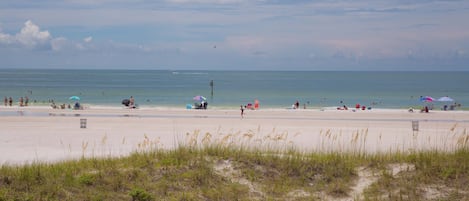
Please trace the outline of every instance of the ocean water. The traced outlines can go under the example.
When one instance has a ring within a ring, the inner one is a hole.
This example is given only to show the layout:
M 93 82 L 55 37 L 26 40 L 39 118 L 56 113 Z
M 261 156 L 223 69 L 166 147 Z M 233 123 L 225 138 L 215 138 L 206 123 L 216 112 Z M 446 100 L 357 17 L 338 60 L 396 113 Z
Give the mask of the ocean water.
M 140 107 L 168 107 L 185 108 L 185 104 L 193 104 L 192 98 L 197 95 L 202 95 L 206 97 L 210 108 L 237 108 L 258 99 L 262 108 L 289 108 L 297 99 L 301 106 L 305 104 L 309 108 L 334 107 L 345 104 L 350 107 L 358 104 L 380 108 L 402 108 L 423 105 L 419 100 L 419 96 L 430 96 L 437 98 L 444 96 L 448 96 L 454 99 L 464 107 L 469 107 L 469 72 L 359 72 L 273 71 L 180 71 L 158 70 L 32 70 L 0 69 L 0 97 L 12 97 L 16 103 L 20 97 L 28 96 L 31 102 L 36 105 L 49 105 L 49 101 L 53 100 L 57 103 L 73 103 L 68 98 L 75 95 L 80 97 L 82 103 L 92 106 L 100 106 L 121 107 L 121 100 L 133 96 Z M 212 96 L 210 83 L 213 79 L 214 88 Z

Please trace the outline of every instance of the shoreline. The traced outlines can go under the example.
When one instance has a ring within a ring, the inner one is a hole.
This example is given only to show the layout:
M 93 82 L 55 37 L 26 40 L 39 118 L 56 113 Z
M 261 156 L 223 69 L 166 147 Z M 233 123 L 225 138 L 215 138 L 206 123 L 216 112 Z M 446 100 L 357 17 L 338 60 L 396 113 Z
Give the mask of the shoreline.
M 189 101 L 185 103 L 173 104 L 163 103 L 155 104 L 144 102 L 142 103 L 138 102 L 136 103 L 139 109 L 161 109 L 170 110 L 181 109 L 186 110 L 186 105 L 194 103 Z M 335 110 L 344 106 L 342 105 L 347 105 L 349 110 L 355 110 L 355 104 L 344 104 L 339 105 L 331 104 L 322 104 L 312 103 L 304 104 L 302 102 L 297 110 Z M 416 104 L 390 105 L 383 105 L 379 104 L 375 105 L 366 105 L 367 110 L 369 106 L 372 110 L 381 109 L 398 110 L 402 109 L 405 110 L 412 108 L 415 110 L 419 110 L 427 105 L 421 102 L 416 102 Z M 114 103 L 82 103 L 83 109 L 125 109 L 125 105 Z M 51 102 L 43 101 L 39 101 L 37 102 L 30 102 L 28 106 L 19 106 L 19 103 L 15 102 L 14 101 L 13 106 L 8 106 L 0 105 L 0 109 L 5 108 L 41 108 L 52 109 Z M 208 109 L 211 110 L 239 110 L 239 104 L 211 104 L 209 100 Z M 292 105 L 287 104 L 277 105 L 270 105 L 260 104 L 260 110 L 288 110 L 292 109 Z M 431 104 L 434 108 L 433 111 L 442 110 L 445 103 L 436 101 Z M 59 107 L 62 103 L 67 111 L 67 105 L 73 106 L 74 103 L 69 101 L 58 101 L 54 103 Z M 452 110 L 446 110 L 449 111 L 469 111 L 469 107 L 463 105 Z M 244 105 L 250 102 L 246 102 Z M 304 109 L 305 105 L 307 109 Z
M 192 140 L 201 143 L 208 133 L 211 137 L 211 142 L 216 143 L 229 137 L 231 142 L 243 146 L 293 148 L 306 151 L 329 152 L 360 152 L 369 153 L 392 152 L 406 152 L 414 150 L 436 150 L 450 151 L 468 144 L 460 142 L 469 137 L 469 111 L 433 111 L 429 113 L 409 112 L 403 109 L 375 109 L 362 111 L 340 110 L 300 109 L 296 110 L 280 109 L 245 110 L 245 117 L 241 118 L 239 109 L 224 109 L 190 110 L 179 108 L 145 108 L 135 109 L 113 108 L 91 108 L 83 110 L 65 110 L 39 106 L 17 107 L 8 107 L 0 106 L 0 119 L 2 140 L 0 142 L 0 164 L 20 164 L 34 162 L 51 162 L 86 157 L 124 156 L 136 151 L 152 148 L 170 149 Z M 419 131 L 412 131 L 412 121 L 419 122 Z M 86 128 L 80 128 L 80 119 L 86 119 L 87 123 Z
M 232 109 L 212 109 L 204 110 L 156 107 L 154 108 L 144 108 L 134 109 L 111 107 L 102 107 L 90 108 L 82 110 L 62 109 L 50 109 L 46 107 L 34 107 L 2 108 L 5 110 L 0 110 L 0 117 L 28 116 L 37 117 L 48 117 L 52 116 L 71 117 L 125 117 L 148 118 L 180 118 L 189 117 L 222 118 L 239 119 L 239 116 L 233 115 L 238 110 Z M 469 119 L 463 119 L 429 118 L 425 115 L 420 118 L 371 118 L 367 119 L 362 117 L 355 116 L 354 118 L 339 117 L 333 118 L 329 117 L 325 118 L 321 118 L 316 116 L 305 116 L 306 113 L 325 112 L 349 113 L 347 112 L 371 114 L 380 113 L 398 114 L 407 113 L 411 114 L 416 113 L 422 113 L 418 111 L 411 113 L 403 109 L 373 109 L 373 111 L 367 110 L 335 110 L 331 108 L 327 110 L 321 109 L 288 109 L 270 108 L 272 109 L 250 110 L 245 110 L 245 113 L 253 112 L 258 113 L 284 113 L 282 112 L 298 113 L 294 116 L 288 115 L 284 117 L 280 116 L 256 116 L 253 118 L 274 119 L 285 119 L 308 120 L 316 120 L 357 121 L 414 121 L 416 120 L 434 122 L 469 122 Z M 469 111 L 432 111 L 428 113 L 457 114 L 465 114 L 469 115 Z M 219 112 L 225 113 L 220 116 Z M 169 111 L 171 114 L 164 114 Z M 231 115 L 225 115 L 229 112 Z
M 121 105 L 114 105 L 110 104 L 106 105 L 98 104 L 82 104 L 84 109 L 76 110 L 68 108 L 62 109 L 58 108 L 54 109 L 48 104 L 31 104 L 28 106 L 21 106 L 17 105 L 9 106 L 0 105 L 0 111 L 6 110 L 7 111 L 16 109 L 18 110 L 22 109 L 24 110 L 39 109 L 59 111 L 70 111 L 103 110 L 133 110 Z M 286 110 L 290 111 L 313 111 L 317 110 L 324 111 L 334 111 L 339 109 L 337 108 L 342 108 L 342 106 L 315 106 L 309 105 L 305 110 L 301 105 L 299 109 L 294 109 L 290 107 L 275 106 L 267 107 L 262 106 L 257 110 L 270 111 L 282 111 Z M 200 109 L 187 109 L 184 104 L 180 106 L 178 105 L 140 105 L 134 110 L 179 110 L 183 111 L 192 110 L 202 110 Z M 406 107 L 402 106 L 390 107 L 372 107 L 371 109 L 367 108 L 366 110 L 358 109 L 352 107 L 348 107 L 348 110 L 343 111 L 366 111 L 387 110 L 392 111 L 403 110 L 408 111 L 409 108 L 413 108 L 415 112 L 420 112 L 423 106 L 421 105 L 414 105 Z M 239 106 L 216 106 L 210 105 L 206 111 L 233 110 L 239 110 Z M 436 107 L 430 111 L 454 112 L 458 112 L 469 111 L 469 108 L 462 107 L 454 110 L 442 110 L 442 108 Z M 248 111 L 254 111 L 254 109 L 245 109 Z

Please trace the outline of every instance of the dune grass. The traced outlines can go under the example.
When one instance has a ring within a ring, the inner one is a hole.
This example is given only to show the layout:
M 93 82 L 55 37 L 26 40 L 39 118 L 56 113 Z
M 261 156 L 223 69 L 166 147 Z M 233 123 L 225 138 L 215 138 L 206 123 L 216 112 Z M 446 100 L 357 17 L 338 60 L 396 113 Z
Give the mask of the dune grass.
M 428 200 L 434 196 L 434 200 L 469 200 L 469 150 L 461 149 L 451 153 L 434 151 L 404 154 L 400 153 L 356 155 L 329 153 L 304 153 L 292 150 L 288 152 L 280 153 L 275 150 L 271 151 L 212 146 L 203 148 L 180 147 L 174 150 L 156 150 L 140 153 L 135 153 L 129 156 L 120 158 L 88 158 L 51 164 L 37 163 L 20 166 L 2 166 L 0 170 L 0 200 L 256 200 L 323 200 L 327 198 L 345 198 L 350 196 L 351 187 L 355 185 L 358 167 L 366 167 L 381 175 L 364 193 L 364 200 Z M 214 166 L 220 161 L 229 161 L 239 174 L 235 177 L 242 177 L 256 186 L 255 192 L 246 185 L 216 173 Z M 387 165 L 398 163 L 409 163 L 415 165 L 415 170 L 394 176 L 387 172 Z M 432 189 L 437 195 L 427 195 L 425 189 Z
M 0 169 L 0 200 L 130 200 L 137 201 L 162 200 L 390 200 L 469 200 L 469 151 L 466 137 L 456 148 L 449 151 L 421 151 L 380 153 L 350 152 L 307 152 L 295 149 L 287 141 L 288 133 L 279 133 L 273 132 L 260 140 L 254 138 L 256 131 L 228 135 L 218 138 L 209 133 L 202 134 L 198 131 L 186 135 L 186 140 L 175 149 L 160 149 L 146 136 L 136 152 L 127 156 L 115 158 L 90 158 L 52 163 L 36 163 L 21 165 L 2 165 Z M 408 164 L 407 168 L 396 173 L 390 167 L 397 165 Z M 356 192 L 362 180 L 371 182 L 360 191 Z M 373 174 L 363 177 L 363 169 Z

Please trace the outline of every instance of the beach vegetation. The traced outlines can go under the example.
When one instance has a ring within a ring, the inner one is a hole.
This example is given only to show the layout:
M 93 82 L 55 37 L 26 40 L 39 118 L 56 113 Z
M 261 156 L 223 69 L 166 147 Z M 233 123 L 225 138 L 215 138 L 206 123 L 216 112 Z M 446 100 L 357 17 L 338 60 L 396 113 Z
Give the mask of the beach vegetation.
M 382 153 L 367 153 L 361 148 L 366 140 L 367 130 L 359 130 L 354 133 L 350 142 L 357 147 L 357 151 L 310 151 L 298 150 L 288 142 L 289 133 L 274 130 L 269 135 L 260 137 L 256 130 L 245 133 L 235 133 L 229 134 L 192 132 L 187 134 L 185 139 L 174 149 L 158 149 L 158 143 L 146 137 L 135 152 L 129 155 L 120 157 L 85 157 L 75 160 L 50 163 L 41 162 L 19 165 L 11 165 L 5 164 L 0 167 L 0 200 L 128 200 L 139 201 L 162 200 L 469 200 L 469 159 L 468 138 L 462 138 L 455 149 L 420 151 L 398 151 Z M 333 139 L 335 135 L 328 131 L 324 131 L 323 135 Z
M 132 201 L 149 201 L 154 200 L 154 199 L 151 194 L 144 190 L 140 188 L 135 188 L 131 190 L 129 194 L 132 198 Z

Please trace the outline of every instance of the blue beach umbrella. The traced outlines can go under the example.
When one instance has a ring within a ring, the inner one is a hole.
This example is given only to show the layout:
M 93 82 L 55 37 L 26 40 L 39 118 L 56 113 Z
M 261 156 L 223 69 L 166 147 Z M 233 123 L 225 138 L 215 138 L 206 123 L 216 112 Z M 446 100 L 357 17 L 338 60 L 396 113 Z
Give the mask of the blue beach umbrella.
M 69 100 L 78 101 L 80 100 L 80 97 L 76 96 L 71 96 L 69 99 Z

